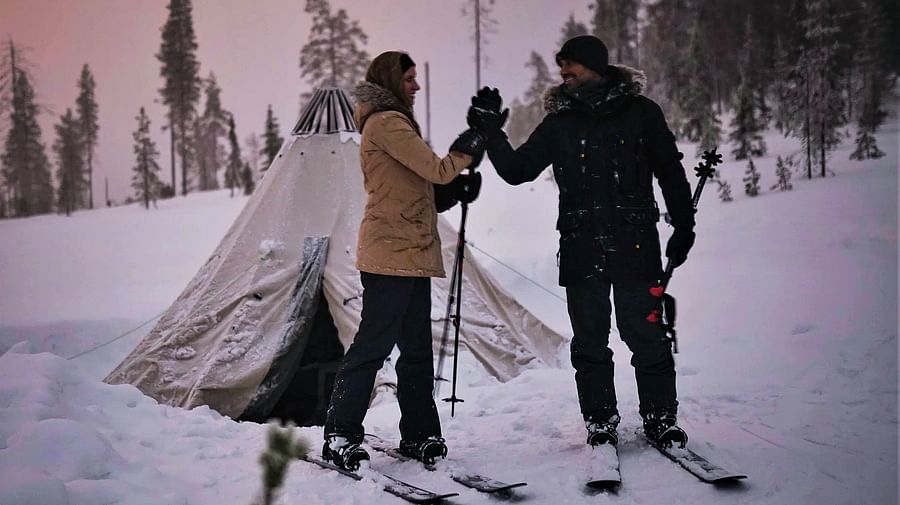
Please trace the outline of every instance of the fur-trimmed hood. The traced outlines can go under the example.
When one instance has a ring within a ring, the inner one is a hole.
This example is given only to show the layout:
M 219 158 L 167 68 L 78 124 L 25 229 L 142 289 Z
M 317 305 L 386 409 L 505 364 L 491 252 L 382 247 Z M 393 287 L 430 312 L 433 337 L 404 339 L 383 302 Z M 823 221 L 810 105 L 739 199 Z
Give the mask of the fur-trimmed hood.
M 646 76 L 642 71 L 623 65 L 610 65 L 611 69 L 609 78 L 613 80 L 612 86 L 606 94 L 594 94 L 581 98 L 578 93 L 579 89 L 569 91 L 562 85 L 551 87 L 544 95 L 544 111 L 551 114 L 575 108 L 586 107 L 594 109 L 620 96 L 633 95 L 639 95 L 643 90 L 646 84 Z
M 412 123 L 417 132 L 421 134 L 419 126 L 414 118 L 412 110 L 405 106 L 392 92 L 385 88 L 376 84 L 366 81 L 361 81 L 356 86 L 353 93 L 357 103 L 355 114 L 355 120 L 359 130 L 362 131 L 366 122 L 372 114 L 385 111 L 396 111 L 405 115 Z

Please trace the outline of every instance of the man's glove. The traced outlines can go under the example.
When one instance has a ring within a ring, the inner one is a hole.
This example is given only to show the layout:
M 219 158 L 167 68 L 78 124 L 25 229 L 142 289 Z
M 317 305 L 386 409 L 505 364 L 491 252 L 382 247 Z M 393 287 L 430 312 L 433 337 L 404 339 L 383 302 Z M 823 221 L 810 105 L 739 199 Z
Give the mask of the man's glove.
M 463 153 L 471 156 L 474 160 L 466 167 L 472 169 L 477 167 L 482 160 L 484 154 L 486 139 L 484 135 L 474 129 L 470 128 L 462 132 L 453 143 L 450 147 L 449 151 L 454 151 Z
M 492 146 L 505 139 L 505 134 L 502 129 L 509 115 L 509 109 L 502 109 L 502 98 L 497 88 L 483 87 L 471 100 L 471 104 L 467 113 L 467 122 L 470 127 L 476 129 L 487 137 L 487 145 Z
M 463 204 L 467 204 L 471 203 L 478 197 L 482 183 L 482 176 L 480 172 L 474 172 L 468 174 L 460 173 L 450 184 L 453 189 L 453 194 L 458 201 Z
M 673 267 L 677 267 L 684 263 L 687 258 L 687 256 L 695 241 L 695 233 L 689 229 L 683 229 L 676 228 L 669 240 L 666 247 L 666 255 L 673 263 Z

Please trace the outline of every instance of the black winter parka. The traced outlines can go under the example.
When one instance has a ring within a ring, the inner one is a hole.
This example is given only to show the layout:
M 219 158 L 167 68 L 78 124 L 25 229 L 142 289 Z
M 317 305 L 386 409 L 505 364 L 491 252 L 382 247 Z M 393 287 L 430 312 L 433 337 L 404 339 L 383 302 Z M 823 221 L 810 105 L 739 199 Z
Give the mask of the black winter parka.
M 550 163 L 560 191 L 558 228 L 560 235 L 559 262 L 561 286 L 571 285 L 575 281 L 605 272 L 613 280 L 659 280 L 662 272 L 659 236 L 656 226 L 659 216 L 651 179 L 656 177 L 675 229 L 692 230 L 695 221 L 690 189 L 675 141 L 658 104 L 640 94 L 643 86 L 643 73 L 623 66 L 613 66 L 603 93 L 579 93 L 579 89 L 567 91 L 562 86 L 550 89 L 545 97 L 546 116 L 524 144 L 514 150 L 506 140 L 488 148 L 489 158 L 502 179 L 513 186 L 535 180 Z

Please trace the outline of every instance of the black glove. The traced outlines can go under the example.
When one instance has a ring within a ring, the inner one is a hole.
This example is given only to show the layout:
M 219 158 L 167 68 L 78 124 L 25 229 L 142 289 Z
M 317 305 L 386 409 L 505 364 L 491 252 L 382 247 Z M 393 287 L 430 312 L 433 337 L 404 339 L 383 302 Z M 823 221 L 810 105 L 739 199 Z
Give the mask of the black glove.
M 500 113 L 502 108 L 502 98 L 497 88 L 482 87 L 473 98 L 472 96 L 471 104 L 472 106 L 493 112 Z
M 453 143 L 450 147 L 449 151 L 454 151 L 463 153 L 471 156 L 474 160 L 466 167 L 474 170 L 480 163 L 484 154 L 486 139 L 484 135 L 475 130 L 470 128 L 462 132 Z
M 695 241 L 695 233 L 689 229 L 682 229 L 676 228 L 669 240 L 666 247 L 666 255 L 673 263 L 673 267 L 677 267 L 684 263 L 687 258 L 687 256 Z
M 458 201 L 455 194 L 457 192 L 449 185 L 433 184 L 435 200 L 435 205 L 437 213 L 442 213 L 456 205 Z
M 509 115 L 509 109 L 502 109 L 502 99 L 497 89 L 484 87 L 471 99 L 471 104 L 467 113 L 467 122 L 469 126 L 477 130 L 487 137 L 487 146 L 493 146 L 507 137 L 502 129 Z
M 480 172 L 474 172 L 467 174 L 459 174 L 450 184 L 453 188 L 453 194 L 458 201 L 463 204 L 467 204 L 471 203 L 478 197 L 482 183 L 482 176 Z

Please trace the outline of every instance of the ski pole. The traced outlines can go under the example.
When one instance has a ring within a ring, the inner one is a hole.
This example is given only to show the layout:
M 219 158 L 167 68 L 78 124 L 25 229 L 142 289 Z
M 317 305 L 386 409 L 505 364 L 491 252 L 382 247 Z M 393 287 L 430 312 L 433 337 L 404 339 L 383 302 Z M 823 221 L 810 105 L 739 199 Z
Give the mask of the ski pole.
M 455 333 L 454 340 L 453 371 L 451 396 L 442 400 L 451 403 L 451 417 L 455 416 L 455 404 L 465 401 L 456 396 L 459 344 L 459 339 L 461 324 L 461 309 L 463 268 L 464 260 L 465 232 L 465 226 L 468 210 L 468 204 L 461 202 L 461 223 L 458 237 L 456 258 L 458 264 L 454 267 L 457 271 L 456 282 L 455 313 L 452 319 Z
M 675 299 L 665 291 L 675 268 L 672 258 L 668 258 L 662 278 L 657 286 L 650 288 L 651 295 L 662 299 L 661 309 L 653 309 L 646 319 L 651 323 L 661 322 L 673 343 L 673 352 L 678 353 L 676 332 L 674 328 L 675 318 Z M 715 166 L 722 162 L 722 155 L 717 154 L 717 147 L 703 152 L 702 161 L 694 169 L 699 179 L 692 198 L 692 208 L 695 213 L 698 207 L 699 200 L 707 179 L 713 176 L 715 172 Z

